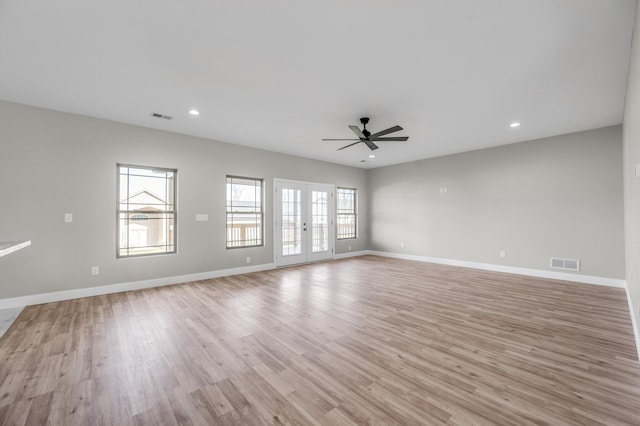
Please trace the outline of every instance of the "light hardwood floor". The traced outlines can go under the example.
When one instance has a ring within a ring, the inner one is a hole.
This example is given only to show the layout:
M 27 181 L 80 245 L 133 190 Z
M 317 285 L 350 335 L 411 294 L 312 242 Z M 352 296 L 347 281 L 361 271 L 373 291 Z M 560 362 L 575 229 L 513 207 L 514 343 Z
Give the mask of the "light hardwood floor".
M 37 425 L 158 424 L 328 424 L 554 424 L 640 424 L 640 366 L 637 360 L 624 290 L 377 257 L 364 257 L 294 267 L 165 287 L 27 307 L 0 340 L 0 423 Z

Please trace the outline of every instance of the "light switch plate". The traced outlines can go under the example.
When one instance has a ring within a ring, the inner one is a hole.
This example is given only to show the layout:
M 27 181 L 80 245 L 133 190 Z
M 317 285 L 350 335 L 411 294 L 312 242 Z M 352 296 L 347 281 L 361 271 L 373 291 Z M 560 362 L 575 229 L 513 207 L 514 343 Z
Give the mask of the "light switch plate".
M 208 221 L 208 214 L 196 214 L 196 221 Z
M 73 222 L 73 215 L 70 213 L 65 213 L 64 217 L 64 221 L 67 223 L 69 223 Z

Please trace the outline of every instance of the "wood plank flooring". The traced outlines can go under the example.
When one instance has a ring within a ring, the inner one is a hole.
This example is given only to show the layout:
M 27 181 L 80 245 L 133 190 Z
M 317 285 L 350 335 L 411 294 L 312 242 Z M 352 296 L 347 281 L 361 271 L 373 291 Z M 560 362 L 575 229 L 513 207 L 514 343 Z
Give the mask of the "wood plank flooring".
M 640 373 L 624 290 L 371 256 L 361 257 L 151 289 L 27 307 L 0 340 L 0 425 L 114 425 L 307 424 L 334 425 L 371 424 L 405 424 L 640 425 Z

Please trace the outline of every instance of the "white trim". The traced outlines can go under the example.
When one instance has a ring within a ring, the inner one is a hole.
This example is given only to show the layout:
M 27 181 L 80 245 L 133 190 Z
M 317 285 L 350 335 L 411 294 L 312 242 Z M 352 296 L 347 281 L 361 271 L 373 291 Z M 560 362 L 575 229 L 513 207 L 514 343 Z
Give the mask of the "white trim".
M 348 252 L 336 254 L 335 253 L 333 259 L 335 260 L 353 257 L 362 256 L 372 254 L 372 252 L 368 250 L 364 250 L 360 251 Z
M 201 280 L 268 270 L 275 269 L 275 263 L 249 266 L 176 276 L 100 286 L 61 291 L 24 296 L 12 298 L 0 299 L 0 310 L 26 306 L 100 295 L 122 292 L 189 282 Z
M 315 182 L 298 180 L 293 179 L 281 178 L 276 178 L 278 177 L 274 178 L 273 177 L 274 187 L 277 182 L 291 183 L 309 185 L 309 184 L 314 185 L 322 185 L 333 186 L 335 190 L 335 185 L 330 183 Z
M 637 321 L 638 319 L 635 314 L 628 287 L 628 282 L 625 287 L 626 297 L 628 302 L 628 306 L 632 324 L 638 358 L 640 362 L 640 332 L 638 329 Z
M 500 272 L 537 277 L 591 284 L 607 286 L 619 288 L 626 288 L 626 281 L 618 279 L 559 272 L 508 266 L 441 258 L 401 254 L 397 253 L 374 251 L 370 251 L 369 254 L 394 258 L 455 266 Z

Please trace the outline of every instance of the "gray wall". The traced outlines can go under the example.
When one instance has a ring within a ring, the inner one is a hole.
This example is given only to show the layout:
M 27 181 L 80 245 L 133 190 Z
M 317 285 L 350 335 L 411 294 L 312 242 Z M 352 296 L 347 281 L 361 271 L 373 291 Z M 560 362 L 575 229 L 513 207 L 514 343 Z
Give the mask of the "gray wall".
M 245 257 L 251 256 L 253 265 L 273 262 L 272 215 L 273 178 L 295 179 L 358 188 L 361 205 L 367 205 L 366 174 L 364 170 L 181 135 L 4 102 L 0 101 L 0 191 L 2 202 L 0 213 L 0 241 L 32 239 L 32 246 L 0 259 L 0 299 L 18 296 L 211 271 L 246 266 Z M 178 168 L 178 254 L 138 258 L 115 259 L 116 164 L 118 163 Z M 259 248 L 225 250 L 225 178 L 227 174 L 264 178 L 266 185 L 266 246 Z M 336 242 L 336 253 L 346 252 L 348 243 L 354 252 L 368 248 L 368 226 L 366 214 L 359 221 L 360 237 L 356 240 L 345 240 Z M 208 213 L 209 222 L 195 222 L 195 213 Z M 64 223 L 64 213 L 73 213 L 74 223 Z M 100 266 L 100 276 L 90 276 L 92 265 Z
M 549 257 L 579 259 L 582 263 L 580 274 L 619 279 L 624 279 L 622 153 L 622 130 L 620 126 L 594 130 L 369 170 L 370 248 L 376 250 L 500 265 L 549 270 Z M 440 194 L 440 187 L 447 187 L 448 193 Z M 506 251 L 506 259 L 499 256 L 500 250 Z
M 625 232 L 625 242 L 627 274 L 626 278 L 630 296 L 637 321 L 640 321 L 640 178 L 635 177 L 635 165 L 640 165 L 640 16 L 640 8 L 636 7 L 636 17 L 631 56 L 625 108 L 623 140 L 624 146 L 624 176 Z M 640 328 L 640 324 L 636 325 Z
M 34 245 L 0 259 L 0 299 L 10 297 L 203 272 L 247 266 L 244 258 L 251 255 L 254 265 L 273 262 L 272 233 L 272 181 L 274 177 L 320 182 L 360 189 L 360 239 L 336 242 L 336 253 L 369 249 L 546 270 L 551 256 L 581 259 L 581 274 L 624 279 L 622 156 L 622 128 L 618 126 L 370 170 L 358 169 L 197 138 L 15 104 L 0 101 L 0 193 L 3 197 L 0 212 L 0 240 L 31 239 Z M 179 169 L 179 254 L 125 259 L 115 259 L 115 175 L 117 162 Z M 227 174 L 263 177 L 266 183 L 266 245 L 260 248 L 225 250 L 225 178 Z M 635 141 L 635 161 L 627 155 L 627 163 L 640 162 L 637 132 L 625 141 Z M 195 222 L 195 213 L 209 213 L 209 222 Z M 89 275 L 93 264 L 102 268 L 99 277 Z M 74 223 L 64 223 L 63 214 L 74 213 Z M 634 239 L 626 254 L 637 255 Z M 638 281 L 634 281 L 634 301 L 638 300 Z M 630 118 L 625 123 L 625 136 L 632 128 Z M 636 198 L 639 180 L 631 180 Z M 627 217 L 638 217 L 638 210 L 628 211 Z M 439 194 L 440 187 L 447 187 L 447 194 Z M 500 250 L 506 250 L 507 258 L 499 257 Z M 634 235 L 640 235 L 635 221 Z

